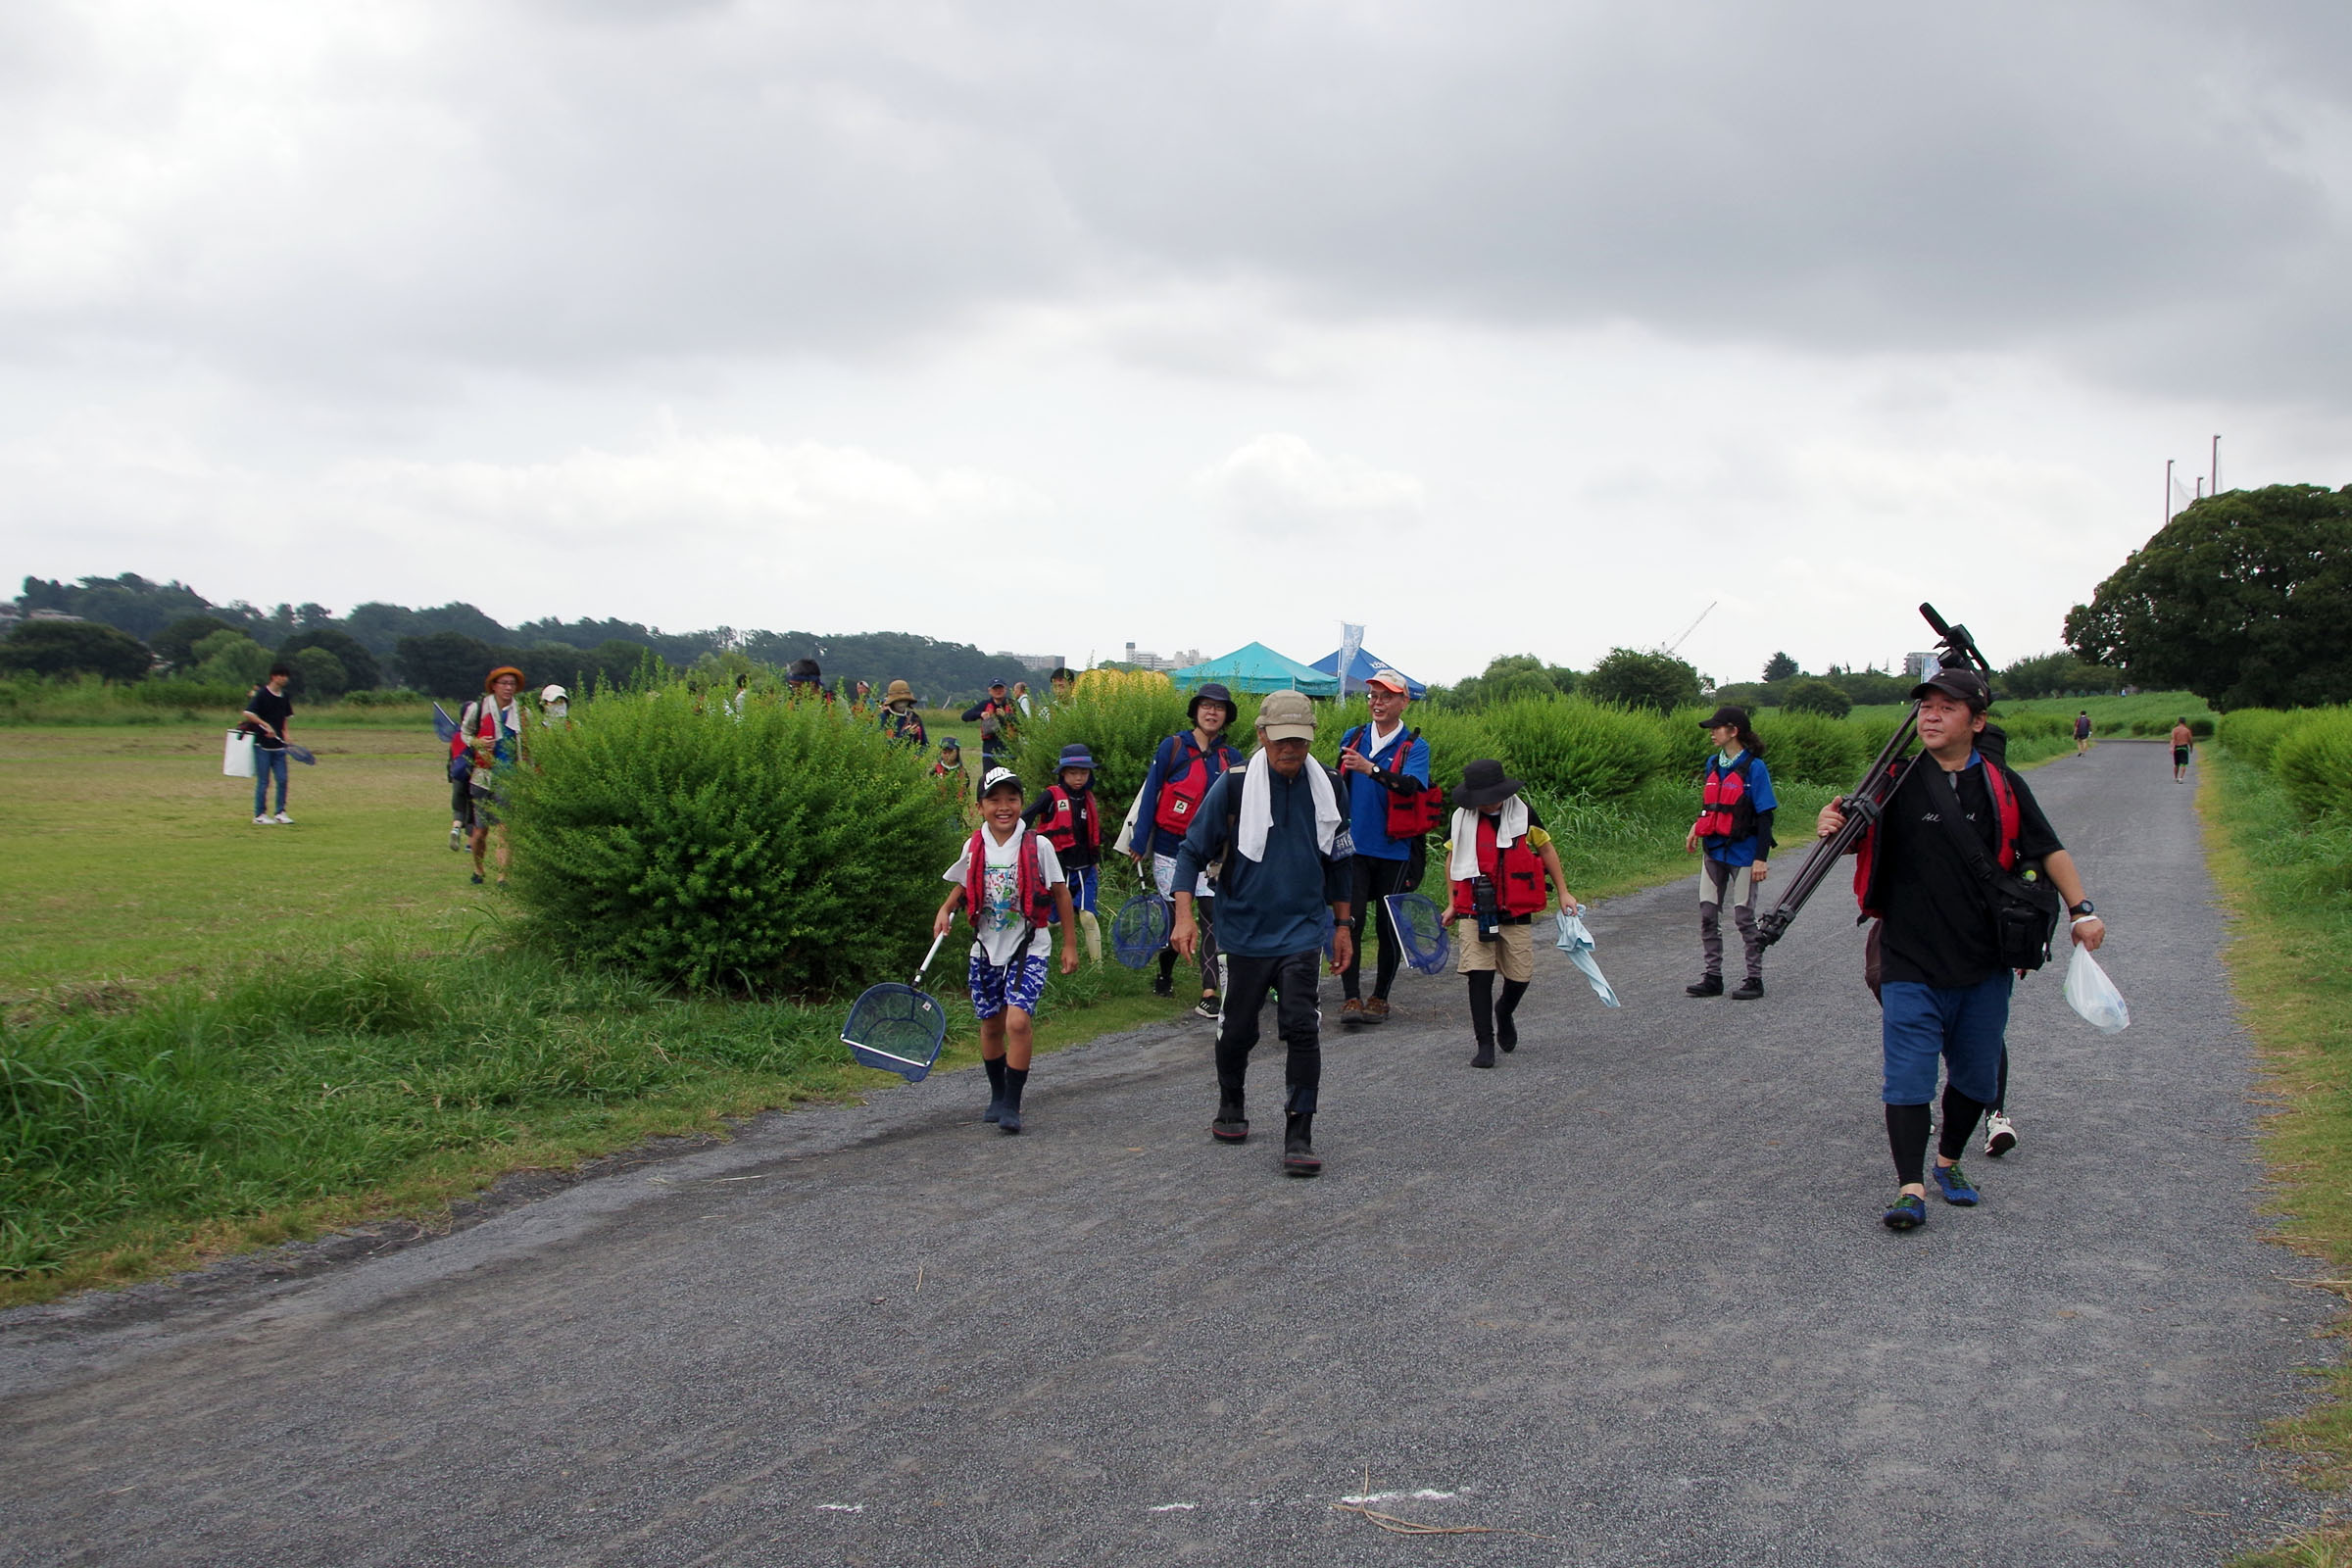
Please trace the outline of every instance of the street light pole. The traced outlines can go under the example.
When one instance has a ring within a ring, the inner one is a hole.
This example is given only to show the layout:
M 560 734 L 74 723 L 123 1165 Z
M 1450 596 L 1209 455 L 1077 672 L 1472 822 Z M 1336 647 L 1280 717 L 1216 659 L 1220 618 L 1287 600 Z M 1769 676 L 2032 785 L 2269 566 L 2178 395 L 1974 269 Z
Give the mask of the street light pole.
M 2212 438 L 2212 450 L 2209 493 L 2218 495 L 2219 488 L 2218 479 L 2218 448 L 2221 437 L 2217 432 Z
M 2173 472 L 2176 460 L 2168 460 L 2166 467 L 2165 493 L 2162 516 L 2165 524 L 2169 524 L 2173 514 L 2172 503 L 2173 489 Z

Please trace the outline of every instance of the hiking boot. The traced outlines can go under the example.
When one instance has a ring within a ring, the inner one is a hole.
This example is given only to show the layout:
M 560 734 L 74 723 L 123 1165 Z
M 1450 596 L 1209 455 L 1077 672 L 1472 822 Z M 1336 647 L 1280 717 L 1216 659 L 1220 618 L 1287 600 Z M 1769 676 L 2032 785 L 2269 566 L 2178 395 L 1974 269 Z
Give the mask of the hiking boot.
M 1342 1001 L 1339 1012 L 1339 1023 L 1344 1032 L 1354 1034 L 1364 1020 L 1364 1004 L 1358 998 L 1347 998 Z
M 1690 997 L 1701 998 L 1722 996 L 1725 989 L 1720 975 L 1711 974 L 1702 977 L 1699 982 L 1686 987 L 1686 994 Z
M 1490 1041 L 1480 1041 L 1470 1064 L 1475 1068 L 1494 1068 L 1496 1060 L 1494 1044 Z
M 1748 976 L 1731 994 L 1731 999 L 1737 1001 L 1749 1001 L 1761 999 L 1765 994 L 1764 984 L 1759 976 Z
M 1152 986 L 1152 996 L 1163 998 L 1170 998 L 1174 995 L 1173 980 L 1167 976 L 1154 977 Z
M 1221 1102 L 1211 1127 L 1212 1137 L 1221 1142 L 1238 1144 L 1247 1141 L 1250 1129 L 1243 1102 Z
M 1286 1175 L 1297 1177 L 1311 1177 L 1320 1175 L 1324 1162 L 1314 1152 L 1309 1138 L 1299 1134 L 1292 1134 L 1286 1138 L 1281 1167 Z
M 1974 1206 L 1981 1200 L 1979 1193 L 1966 1178 L 1957 1162 L 1948 1166 L 1938 1164 L 1934 1166 L 1932 1173 L 1936 1183 L 1946 1202 L 1958 1206 Z
M 1905 1192 L 1885 1211 L 1881 1219 L 1886 1228 L 1897 1231 L 1906 1231 L 1923 1225 L 1927 1216 L 1923 1198 Z
M 2003 1111 L 1995 1110 L 1988 1112 L 1985 1119 L 1985 1138 L 1983 1151 L 1987 1157 L 1999 1158 L 2017 1146 L 2018 1138 L 2013 1122 Z
M 1385 1023 L 1391 1016 L 1391 1004 L 1387 999 L 1376 997 L 1363 1003 L 1363 1023 L 1368 1026 Z

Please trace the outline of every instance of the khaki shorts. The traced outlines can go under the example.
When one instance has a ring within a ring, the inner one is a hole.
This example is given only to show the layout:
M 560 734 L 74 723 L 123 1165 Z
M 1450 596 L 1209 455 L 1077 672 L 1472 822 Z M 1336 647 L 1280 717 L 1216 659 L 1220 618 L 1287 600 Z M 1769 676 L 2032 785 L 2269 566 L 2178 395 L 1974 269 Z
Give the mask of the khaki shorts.
M 1699 901 L 1703 904 L 1717 904 L 1734 908 L 1749 906 L 1753 899 L 1755 886 L 1751 866 L 1727 866 L 1712 860 L 1704 860 L 1699 877 Z M 1713 878 L 1716 873 L 1724 873 L 1724 882 L 1720 894 Z
M 1475 918 L 1462 918 L 1455 922 L 1454 939 L 1458 954 L 1457 972 L 1465 974 L 1498 969 L 1505 981 L 1530 982 L 1533 977 L 1534 928 L 1532 923 L 1506 924 L 1500 926 L 1493 943 L 1479 940 Z

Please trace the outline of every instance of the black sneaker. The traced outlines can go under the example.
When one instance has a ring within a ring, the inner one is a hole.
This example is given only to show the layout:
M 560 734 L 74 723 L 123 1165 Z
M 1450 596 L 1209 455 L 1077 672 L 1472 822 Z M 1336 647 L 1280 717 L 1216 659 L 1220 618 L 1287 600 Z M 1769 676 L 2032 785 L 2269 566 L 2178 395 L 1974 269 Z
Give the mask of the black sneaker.
M 1284 1174 L 1296 1177 L 1311 1177 L 1319 1175 L 1323 1167 L 1323 1161 L 1313 1151 L 1308 1139 L 1298 1136 L 1287 1137 L 1281 1163 Z
M 1216 1141 L 1238 1144 L 1247 1141 L 1250 1129 L 1243 1104 L 1236 1102 L 1221 1102 L 1210 1130 Z
M 1200 998 L 1193 1010 L 1196 1016 L 1215 1022 L 1220 1017 L 1220 1006 L 1218 999 L 1213 993 Z
M 1154 996 L 1162 998 L 1173 998 L 1174 992 L 1172 978 L 1167 976 L 1159 976 L 1152 981 L 1152 990 Z
M 1731 999 L 1737 1001 L 1748 1001 L 1761 999 L 1766 992 L 1760 977 L 1749 976 L 1731 994 Z
M 1706 975 L 1699 982 L 1686 987 L 1686 994 L 1691 997 L 1700 998 L 1721 996 L 1725 989 L 1720 975 Z

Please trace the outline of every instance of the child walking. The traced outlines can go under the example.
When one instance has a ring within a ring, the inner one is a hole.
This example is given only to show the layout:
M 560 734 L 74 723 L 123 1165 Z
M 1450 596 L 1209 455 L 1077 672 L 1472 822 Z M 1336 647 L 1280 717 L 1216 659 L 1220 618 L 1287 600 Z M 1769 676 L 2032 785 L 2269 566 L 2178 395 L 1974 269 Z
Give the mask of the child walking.
M 1768 876 L 1767 860 L 1775 840 L 1772 823 L 1777 801 L 1765 762 L 1763 744 L 1754 733 L 1744 710 L 1727 704 L 1704 722 L 1716 752 L 1708 760 L 1700 812 L 1686 840 L 1686 853 L 1704 851 L 1699 889 L 1703 972 L 1700 980 L 1685 989 L 1690 997 L 1722 996 L 1724 948 L 1720 925 L 1720 908 L 1730 906 L 1743 944 L 1745 971 L 1741 984 L 1730 994 L 1736 1002 L 1763 997 L 1762 960 L 1765 946 L 1757 932 L 1752 906 L 1755 888 Z
M 1567 887 L 1557 852 L 1537 814 L 1519 794 L 1522 785 L 1492 759 L 1466 763 L 1453 813 L 1446 857 L 1459 972 L 1466 976 L 1476 1050 L 1471 1066 L 1493 1069 L 1497 1046 L 1506 1054 L 1517 1047 L 1514 1013 L 1533 980 L 1533 919 L 1547 906 L 1546 876 L 1563 908 L 1576 913 L 1582 908 Z M 1493 995 L 1497 971 L 1504 981 L 1499 1002 Z
M 1078 743 L 1063 747 L 1057 764 L 1057 782 L 1043 792 L 1021 815 L 1052 844 L 1066 877 L 1090 962 L 1099 965 L 1102 959 L 1102 939 L 1097 915 L 1102 828 L 1100 805 L 1091 790 L 1096 764 L 1086 744 Z
M 1022 1100 L 1031 1059 L 1034 1010 L 1046 981 L 1055 923 L 1063 934 L 1060 967 L 1065 976 L 1077 970 L 1076 923 L 1067 883 L 1052 843 L 1021 824 L 1023 791 L 1017 775 L 1000 766 L 983 779 L 980 807 L 983 824 L 942 878 L 956 885 L 935 914 L 935 935 L 947 935 L 959 908 L 965 911 L 976 932 L 968 963 L 968 984 L 976 1017 L 980 1020 L 983 1060 L 993 1095 L 983 1118 L 1009 1135 L 1022 1131 Z

